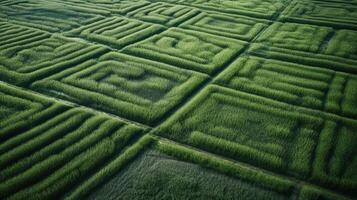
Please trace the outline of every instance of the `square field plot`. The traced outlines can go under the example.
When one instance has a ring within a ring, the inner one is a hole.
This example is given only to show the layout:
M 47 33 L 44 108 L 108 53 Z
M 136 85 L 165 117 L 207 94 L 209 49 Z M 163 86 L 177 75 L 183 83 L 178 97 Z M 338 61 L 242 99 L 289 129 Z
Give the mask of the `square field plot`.
M 67 0 L 65 1 L 61 1 L 61 2 L 70 6 L 73 6 L 78 7 L 81 9 L 88 10 L 95 13 L 95 12 L 99 10 L 112 14 L 117 15 L 117 14 L 122 15 L 124 15 L 129 12 L 147 5 L 151 3 L 145 0 Z
M 348 3 L 335 2 L 317 1 L 309 1 L 302 0 L 293 2 L 281 15 L 281 20 L 286 21 L 296 22 L 320 25 L 331 26 L 337 28 L 346 28 L 353 29 L 357 30 L 357 5 L 352 5 Z
M 174 26 L 179 24 L 186 20 L 191 18 L 199 13 L 198 9 L 188 7 L 180 5 L 176 5 L 163 3 L 158 2 L 160 3 L 153 3 L 143 7 L 127 13 L 127 16 L 135 18 L 143 21 L 160 24 L 168 26 Z
M 283 23 L 277 22 L 268 27 L 264 33 L 259 37 L 257 38 L 256 43 L 262 43 L 265 45 L 275 47 L 284 48 L 314 53 L 318 53 L 323 42 L 328 35 L 334 31 L 330 28 L 311 25 L 298 24 L 294 23 Z
M 117 157 L 119 152 L 142 136 L 144 129 L 117 119 L 110 118 L 106 115 L 92 113 L 80 108 L 72 108 L 43 98 L 26 91 L 0 84 L 0 184 L 0 199 L 26 199 L 30 196 L 36 199 L 50 199 L 62 197 L 68 188 L 75 188 L 95 172 L 106 166 L 107 161 Z M 8 111 L 14 115 L 7 115 Z
M 119 49 L 125 46 L 147 38 L 156 33 L 164 29 L 162 26 L 145 23 L 143 22 L 122 17 L 109 17 L 87 25 L 66 33 L 69 36 L 79 36 L 92 41 L 107 45 L 111 47 Z
M 59 1 L 58 2 L 54 1 L 39 0 L 37 1 L 18 1 L 11 3 L 3 5 L 0 4 L 0 14 L 3 18 L 8 20 L 12 23 L 23 25 L 51 32 L 61 32 L 70 30 L 92 21 L 96 21 L 100 16 L 108 16 L 111 12 L 95 8 L 91 8 L 81 7 L 77 4 L 71 5 L 63 3 Z
M 33 86 L 40 91 L 76 102 L 80 104 L 92 107 L 123 117 L 133 120 L 152 125 L 159 121 L 164 115 L 176 106 L 200 84 L 205 79 L 205 75 L 193 73 L 166 65 L 113 52 L 104 55 L 97 59 L 91 59 L 63 72 L 35 83 Z
M 284 0 L 241 0 L 237 1 L 233 0 L 226 0 L 222 1 L 218 0 L 165 0 L 165 2 L 173 3 L 178 4 L 182 4 L 197 7 L 202 9 L 209 10 L 217 11 L 223 13 L 237 14 L 261 18 L 271 18 L 275 15 L 282 9 L 283 9 L 285 5 L 288 1 Z M 155 0 L 153 1 L 159 1 Z
M 132 200 L 147 199 L 178 199 L 182 200 L 187 199 L 203 200 L 212 199 L 234 199 L 257 200 L 287 200 L 292 199 L 297 196 L 292 193 L 292 183 L 279 177 L 270 176 L 257 170 L 248 170 L 252 175 L 250 179 L 240 178 L 238 174 L 240 166 L 233 163 L 207 156 L 204 154 L 181 146 L 177 146 L 158 140 L 159 144 L 147 150 L 138 156 L 135 161 L 129 164 L 127 168 L 113 176 L 111 180 L 104 184 L 99 186 L 92 194 L 88 195 L 88 200 L 101 199 L 128 199 Z M 222 173 L 214 169 L 203 168 L 194 162 L 196 160 L 182 159 L 174 153 L 180 154 L 189 158 L 194 158 L 206 160 L 208 164 L 215 161 L 221 165 L 229 163 L 230 168 L 237 171 L 228 175 Z M 283 189 L 272 188 L 258 180 L 254 180 L 259 173 L 270 180 L 270 185 L 281 185 Z
M 96 55 L 101 54 L 107 51 L 105 48 L 97 46 L 89 46 L 85 44 L 62 38 L 50 35 L 44 32 L 32 29 L 0 22 L 0 30 L 2 31 L 0 34 L 0 76 L 3 81 L 7 81 L 11 83 L 22 85 L 28 84 L 32 81 L 45 77 Z
M 316 66 L 333 69 L 334 70 L 357 74 L 357 31 L 345 30 L 333 30 L 332 28 L 312 25 L 308 25 L 292 23 L 283 23 L 277 22 L 268 27 L 261 36 L 257 38 L 256 42 L 248 51 L 248 53 L 269 58 L 275 58 L 303 64 Z
M 336 72 L 331 70 L 269 59 L 265 59 L 251 56 L 246 57 L 241 57 L 233 63 L 219 76 L 215 82 L 224 86 L 273 99 L 291 104 L 333 113 L 357 119 L 357 89 L 357 76 L 344 73 Z
M 357 125 L 357 121 L 338 117 L 334 115 L 327 115 L 265 98 L 217 86 L 209 86 L 192 101 L 164 124 L 156 133 L 165 137 L 185 143 L 207 151 L 219 154 L 240 161 L 246 162 L 262 168 L 269 169 L 279 173 L 286 174 L 310 181 L 337 191 L 342 191 L 352 193 L 356 188 L 356 175 L 354 171 L 357 159 L 355 153 L 357 146 L 357 136 L 355 132 Z
M 211 74 L 222 68 L 228 62 L 242 51 L 247 44 L 244 42 L 195 31 L 172 28 L 170 29 L 158 35 L 156 35 L 142 42 L 135 44 L 124 49 L 124 52 L 133 55 L 153 60 L 170 64 L 174 66 Z
M 119 167 L 108 167 L 97 173 L 83 185 L 89 185 L 93 188 L 98 188 L 91 193 L 83 187 L 75 190 L 67 196 L 71 199 L 78 199 L 83 196 L 90 200 L 99 199 L 129 199 L 133 200 L 150 199 L 178 199 L 182 200 L 193 199 L 197 200 L 218 199 L 271 200 L 316 200 L 316 197 L 328 200 L 333 200 L 337 199 L 348 200 L 348 198 L 320 189 L 315 186 L 304 183 L 298 183 L 294 180 L 242 164 L 221 158 L 205 152 L 194 150 L 189 147 L 180 145 L 164 140 L 152 140 L 150 147 L 142 150 L 135 160 L 129 163 L 121 172 Z M 109 181 L 101 185 L 99 181 L 110 177 Z M 107 166 L 117 166 L 115 161 Z
M 210 33 L 216 35 L 247 41 L 251 41 L 254 37 L 266 27 L 267 21 L 248 17 L 244 16 L 235 16 L 225 15 L 220 13 L 206 12 L 201 12 L 198 15 L 184 22 L 180 27 L 198 31 Z

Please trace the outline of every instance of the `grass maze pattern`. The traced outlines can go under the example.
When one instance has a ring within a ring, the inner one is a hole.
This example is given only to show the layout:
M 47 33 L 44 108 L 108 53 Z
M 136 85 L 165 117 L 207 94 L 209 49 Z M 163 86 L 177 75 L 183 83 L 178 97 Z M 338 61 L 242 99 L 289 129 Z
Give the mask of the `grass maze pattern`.
M 153 124 L 159 120 L 162 116 L 176 105 L 201 83 L 202 83 L 206 76 L 196 73 L 192 73 L 165 65 L 141 59 L 133 59 L 133 57 L 122 54 L 112 52 L 102 56 L 97 61 L 93 59 L 87 61 L 73 68 L 38 82 L 34 83 L 34 88 L 52 94 L 86 105 L 95 107 L 105 111 L 137 121 L 149 124 Z
M 47 109 L 34 114 L 26 121 L 27 125 L 21 124 L 20 116 L 10 117 L 10 120 L 19 122 L 12 124 L 12 129 L 4 127 L 9 125 L 2 122 L 1 126 L 0 163 L 0 197 L 11 199 L 42 199 L 57 198 L 63 195 L 65 191 L 75 186 L 92 174 L 100 169 L 102 165 L 109 161 L 119 153 L 130 141 L 142 135 L 143 129 L 134 125 L 130 125 L 121 121 L 86 112 L 77 108 L 73 109 L 56 103 L 55 104 L 20 90 L 3 85 L 0 85 L 0 91 L 7 94 L 2 95 L 0 99 L 7 102 L 12 99 L 13 105 L 1 105 L 1 114 L 15 107 L 20 108 L 24 102 L 35 109 L 37 105 L 47 105 Z M 29 103 L 25 102 L 27 99 L 34 102 Z M 19 114 L 25 114 L 25 111 Z
M 78 35 L 91 41 L 97 42 L 103 44 L 105 44 L 118 49 L 146 38 L 159 31 L 163 30 L 163 26 L 148 24 L 135 20 L 133 20 L 122 17 L 110 17 L 85 26 L 83 26 L 66 34 L 69 36 L 76 36 Z
M 20 26 L 15 26 L 8 23 L 0 23 L 0 29 L 3 31 L 0 35 L 0 76 L 2 79 L 18 85 L 25 85 L 37 79 L 42 78 L 78 63 L 84 60 L 107 51 L 105 48 L 97 46 L 92 46 L 66 39 L 50 35 L 44 32 Z
M 196 31 L 187 30 L 176 28 L 170 28 L 170 29 L 158 35 L 156 35 L 146 40 L 125 48 L 123 52 L 133 55 L 146 58 L 149 58 L 153 60 L 170 64 L 179 67 L 197 71 L 209 74 L 212 74 L 220 69 L 231 59 L 243 50 L 246 45 L 245 42 L 198 32 Z
M 248 41 L 252 40 L 253 38 L 267 26 L 265 21 L 243 16 L 234 16 L 224 15 L 220 13 L 213 13 L 201 12 L 198 15 L 186 21 L 180 25 L 181 28 L 185 28 L 198 31 L 205 32 L 230 38 Z
M 182 4 L 196 7 L 207 10 L 212 10 L 222 12 L 222 13 L 237 14 L 260 18 L 271 18 L 279 11 L 283 8 L 288 1 L 280 0 L 268 0 L 264 1 L 256 0 L 242 0 L 238 1 L 230 0 L 221 1 L 213 0 L 166 0 L 165 2 L 173 3 L 178 4 Z M 154 0 L 152 1 L 158 1 Z
M 356 40 L 357 32 L 349 30 L 335 30 L 329 27 L 325 27 L 312 25 L 308 25 L 293 23 L 284 23 L 276 22 L 267 28 L 257 39 L 248 51 L 249 54 L 257 55 L 268 58 L 273 58 L 298 63 L 325 68 L 329 68 L 333 70 L 356 74 L 357 74 L 356 61 L 357 56 Z
M 178 113 L 170 118 L 157 132 L 157 134 L 192 145 L 207 151 L 217 153 L 241 161 L 247 162 L 256 166 L 308 180 L 323 186 L 330 187 L 334 190 L 352 193 L 357 183 L 353 177 L 353 168 L 356 163 L 353 152 L 356 150 L 354 129 L 356 128 L 356 121 L 330 116 L 321 116 L 321 113 L 296 107 L 249 94 L 235 91 L 217 86 L 209 86 Z M 337 143 L 328 140 L 335 134 L 341 137 Z M 331 167 L 326 160 L 338 160 Z M 337 169 L 336 173 L 328 169 L 329 167 Z M 208 113 L 215 113 L 214 116 Z
M 147 5 L 149 4 L 149 2 L 144 0 L 118 0 L 114 1 L 110 0 L 89 0 L 91 1 L 83 0 L 69 0 L 60 2 L 67 4 L 71 6 L 78 6 L 79 3 L 83 8 L 84 8 L 97 11 L 98 12 L 102 12 L 101 16 L 105 14 L 103 13 L 109 13 L 113 15 L 124 15 L 129 12 Z
M 336 3 L 320 1 L 295 1 L 283 12 L 281 16 L 281 20 L 286 21 L 315 24 L 318 25 L 329 26 L 339 28 L 347 28 L 357 30 L 357 21 L 356 23 L 357 15 L 357 5 L 346 4 L 340 3 Z
M 223 85 L 239 90 L 274 99 L 288 103 L 309 108 L 325 111 L 357 119 L 357 94 L 355 89 L 357 86 L 357 76 L 351 75 L 330 70 L 295 64 L 281 61 L 264 59 L 256 57 L 240 57 L 217 78 L 216 82 Z
M 51 2 L 40 0 L 38 1 L 20 1 L 15 4 L 9 5 L 0 6 L 1 13 L 3 13 L 3 17 L 13 23 L 30 27 L 36 28 L 47 31 L 52 32 L 60 32 L 67 31 L 80 26 L 87 23 L 98 20 L 102 16 L 106 16 L 111 13 L 107 11 L 100 11 L 96 9 L 91 9 L 80 7 L 77 5 L 70 5 L 60 2 L 52 1 Z
M 338 200 L 354 199 L 357 194 L 357 110 L 357 61 L 356 0 L 101 0 L 2 0 L 0 7 L 0 199 L 62 199 L 69 200 L 107 198 L 118 199 L 203 199 Z
M 189 19 L 198 14 L 199 11 L 197 9 L 193 9 L 189 7 L 178 5 L 174 5 L 163 3 L 153 3 L 146 6 L 128 13 L 127 14 L 128 17 L 133 17 L 143 21 L 160 24 L 168 26 L 175 26 L 188 19 Z

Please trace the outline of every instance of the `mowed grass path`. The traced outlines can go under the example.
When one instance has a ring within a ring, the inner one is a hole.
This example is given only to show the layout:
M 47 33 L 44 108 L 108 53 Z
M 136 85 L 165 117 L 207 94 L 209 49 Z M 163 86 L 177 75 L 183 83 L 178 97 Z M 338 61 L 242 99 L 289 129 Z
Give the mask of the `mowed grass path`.
M 33 200 L 52 199 L 192 200 L 257 200 L 351 200 L 357 198 L 357 0 L 109 0 L 0 0 L 0 199 Z

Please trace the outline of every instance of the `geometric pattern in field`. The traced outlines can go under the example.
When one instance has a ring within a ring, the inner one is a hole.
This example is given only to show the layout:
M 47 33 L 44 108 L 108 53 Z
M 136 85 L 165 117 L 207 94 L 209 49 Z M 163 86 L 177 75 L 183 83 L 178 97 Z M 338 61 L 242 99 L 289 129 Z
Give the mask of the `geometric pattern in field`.
M 198 14 L 199 10 L 179 5 L 174 5 L 163 3 L 153 3 L 148 5 L 141 8 L 135 10 L 126 14 L 129 16 L 144 21 L 154 23 L 156 23 L 168 26 L 174 26 L 188 19 L 189 19 Z
M 292 23 L 283 23 L 277 22 L 268 27 L 264 33 L 259 37 L 257 38 L 256 42 L 261 43 L 268 46 L 291 49 L 293 50 L 304 51 L 314 53 L 318 53 L 325 39 L 332 30 L 331 28 L 317 26 L 311 25 L 307 25 Z
M 338 30 L 334 31 L 332 28 L 319 26 L 293 23 L 283 23 L 277 22 L 268 27 L 257 39 L 248 52 L 248 53 L 268 58 L 272 58 L 321 67 L 344 72 L 357 74 L 357 38 L 357 31 L 347 30 Z
M 148 1 L 142 0 L 89 0 L 67 0 L 65 1 L 61 1 L 61 3 L 76 7 L 79 5 L 80 9 L 84 9 L 97 14 L 104 15 L 108 15 L 109 12 L 113 15 L 125 15 L 126 13 L 150 4 Z M 98 12 L 100 13 L 95 13 Z
M 55 115 L 57 111 L 63 110 L 63 107 L 54 104 L 43 99 L 39 98 L 35 95 L 27 93 L 27 94 L 20 91 L 13 91 L 10 87 L 0 83 L 0 139 L 2 142 L 6 140 L 15 136 L 18 131 L 25 130 L 35 125 L 40 121 L 47 117 Z M 0 154 L 2 151 L 0 149 Z
M 214 0 L 165 0 L 165 2 L 187 5 L 196 7 L 204 9 L 209 11 L 210 10 L 218 11 L 224 13 L 235 14 L 239 14 L 253 17 L 264 18 L 268 18 L 268 19 L 272 17 L 283 8 L 288 1 L 282 0 L 267 0 L 263 1 L 259 0 L 239 0 L 241 1 L 227 0 L 222 1 Z M 161 1 L 159 0 L 151 0 L 154 1 Z
M 241 57 L 237 60 L 223 72 L 219 76 L 216 81 L 217 83 L 242 91 L 273 99 L 295 105 L 329 112 L 357 119 L 357 88 L 357 76 L 351 75 L 330 70 L 274 60 L 248 56 L 250 57 Z
M 209 169 L 203 168 L 188 159 L 187 161 L 175 155 L 169 154 L 174 151 L 179 152 L 188 157 L 195 155 L 200 159 L 210 162 L 211 160 L 198 152 L 191 149 L 180 146 L 173 148 L 169 142 L 159 141 L 159 145 L 149 149 L 144 152 L 124 170 L 115 175 L 111 180 L 101 186 L 94 192 L 88 196 L 88 200 L 103 199 L 169 199 L 174 196 L 183 199 L 243 199 L 266 200 L 268 195 L 270 200 L 284 200 L 293 199 L 297 194 L 292 193 L 291 182 L 284 180 L 283 189 L 272 186 L 282 184 L 282 178 L 265 173 L 260 174 L 269 179 L 269 183 L 265 184 L 261 182 L 253 177 L 243 178 L 232 175 L 228 176 Z M 236 170 L 243 166 L 236 166 L 232 165 L 231 167 Z M 256 170 L 250 170 L 254 174 L 262 173 Z M 218 161 L 223 162 L 220 158 Z M 166 152 L 163 148 L 167 148 Z
M 353 192 L 356 185 L 356 175 L 354 169 L 357 163 L 357 155 L 353 153 L 357 150 L 357 136 L 355 132 L 357 125 L 356 121 L 350 120 L 328 115 L 323 115 L 319 113 L 249 94 L 235 91 L 217 86 L 209 86 L 177 114 L 168 119 L 161 129 L 157 133 L 168 138 L 189 144 L 204 150 L 222 155 L 260 167 L 311 181 L 324 186 L 341 191 Z
M 133 120 L 149 124 L 154 124 L 169 111 L 177 105 L 201 83 L 205 79 L 204 75 L 192 72 L 182 70 L 166 65 L 153 62 L 147 60 L 134 58 L 120 53 L 111 52 L 102 56 L 97 60 L 91 59 L 77 66 L 45 79 L 34 84 L 35 88 L 41 91 L 52 94 L 77 102 L 81 104 L 93 107 Z
M 166 63 L 182 68 L 199 71 L 204 73 L 211 74 L 222 68 L 227 62 L 243 50 L 246 44 L 245 42 L 235 40 L 204 33 L 176 28 L 171 28 L 166 31 L 158 35 L 156 35 L 142 42 L 137 43 L 124 49 L 125 53 Z
M 132 43 L 142 40 L 150 36 L 163 29 L 163 27 L 158 25 L 147 24 L 139 21 L 129 19 L 122 17 L 113 17 L 109 18 L 106 18 L 89 25 L 83 26 L 68 33 L 69 36 L 74 35 L 78 35 L 89 40 L 114 47 L 115 48 L 121 48 Z
M 99 11 L 95 9 L 84 9 L 77 6 L 79 5 L 68 5 L 61 2 L 55 2 L 53 1 L 49 2 L 45 0 L 39 0 L 37 1 L 20 1 L 5 5 L 0 5 L 0 9 L 3 16 L 5 18 L 13 23 L 27 26 L 51 32 L 61 32 L 66 31 L 79 26 L 98 19 L 100 15 L 105 16 L 111 13 L 107 11 Z
M 357 31 L 343 30 L 338 30 L 340 31 L 336 31 L 334 35 L 326 46 L 323 53 L 327 55 L 329 55 L 341 57 L 347 59 L 356 61 L 357 59 Z
M 211 13 L 201 12 L 200 14 L 188 20 L 179 26 L 182 28 L 185 28 L 203 32 L 205 32 L 226 37 L 248 41 L 252 40 L 254 37 L 266 27 L 265 21 L 243 16 L 234 16 L 224 15 L 220 13 Z
M 346 28 L 357 29 L 357 5 L 346 4 L 340 3 L 336 3 L 320 1 L 294 1 L 282 14 L 282 20 L 285 20 L 294 22 L 309 23 L 313 24 L 320 25 L 330 26 L 338 28 Z
M 76 0 L 0 0 L 0 199 L 64 199 L 68 200 L 89 199 L 183 199 L 189 199 L 340 200 L 355 199 L 357 191 L 357 0 Z
M 8 23 L 0 23 L 0 76 L 2 80 L 5 80 L 15 84 L 28 84 L 29 82 L 39 78 L 44 77 L 80 62 L 85 59 L 89 58 L 106 51 L 103 47 L 95 46 L 90 46 L 86 44 L 76 42 L 66 39 L 52 36 L 44 32 L 20 26 L 15 26 Z
M 0 199 L 8 198 L 13 199 L 28 199 L 29 195 L 36 199 L 49 199 L 58 198 L 59 195 L 63 196 L 66 189 L 77 186 L 93 173 L 102 168 L 103 164 L 118 156 L 118 152 L 142 134 L 143 129 L 118 120 L 87 112 L 78 108 L 70 109 L 63 105 L 53 103 L 26 92 L 0 84 L 1 97 L 0 102 L 5 100 L 6 104 L 1 104 L 1 112 L 8 110 L 15 111 L 16 116 L 11 116 L 5 122 L 1 120 L 0 167 Z M 30 114 L 29 110 L 25 112 L 20 112 L 23 108 L 24 104 L 31 108 L 44 107 L 25 120 L 24 114 Z

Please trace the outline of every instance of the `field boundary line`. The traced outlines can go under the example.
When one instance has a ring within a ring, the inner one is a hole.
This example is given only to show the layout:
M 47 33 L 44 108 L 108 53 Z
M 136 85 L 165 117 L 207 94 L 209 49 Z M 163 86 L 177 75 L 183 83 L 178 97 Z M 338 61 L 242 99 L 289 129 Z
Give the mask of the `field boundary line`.
M 160 136 L 151 133 L 151 130 L 150 132 L 146 134 L 149 135 L 155 139 L 159 142 L 170 143 L 174 144 L 193 150 L 207 155 L 210 157 L 214 157 L 231 162 L 231 163 L 239 165 L 256 170 L 261 171 L 270 175 L 279 177 L 285 179 L 287 179 L 295 183 L 295 190 L 300 191 L 303 185 L 310 185 L 317 188 L 324 190 L 347 197 L 352 198 L 352 196 L 348 194 L 344 194 L 338 191 L 336 191 L 317 185 L 314 183 L 305 181 L 285 174 L 281 174 L 270 171 L 250 164 L 242 161 L 239 161 L 229 158 L 213 153 L 191 146 L 184 143 L 179 142 Z M 299 197 L 297 194 L 297 198 Z

